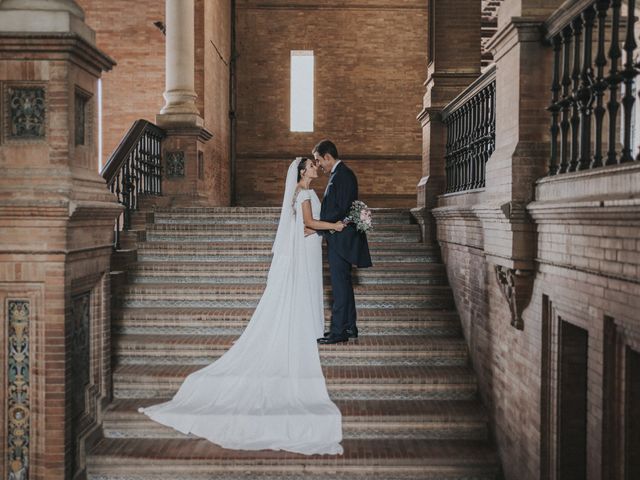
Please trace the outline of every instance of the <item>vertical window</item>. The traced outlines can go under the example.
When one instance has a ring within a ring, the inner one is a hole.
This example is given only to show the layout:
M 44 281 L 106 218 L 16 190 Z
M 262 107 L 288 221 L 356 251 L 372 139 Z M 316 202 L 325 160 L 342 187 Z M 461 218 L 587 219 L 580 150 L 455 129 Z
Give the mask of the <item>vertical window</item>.
M 314 124 L 314 58 L 313 51 L 291 51 L 291 67 L 290 130 L 293 132 L 312 132 Z
M 99 172 L 102 171 L 103 164 L 102 160 L 103 150 L 103 125 L 102 121 L 103 109 L 103 100 L 102 79 L 98 79 L 97 89 L 98 97 L 98 158 L 98 162 Z

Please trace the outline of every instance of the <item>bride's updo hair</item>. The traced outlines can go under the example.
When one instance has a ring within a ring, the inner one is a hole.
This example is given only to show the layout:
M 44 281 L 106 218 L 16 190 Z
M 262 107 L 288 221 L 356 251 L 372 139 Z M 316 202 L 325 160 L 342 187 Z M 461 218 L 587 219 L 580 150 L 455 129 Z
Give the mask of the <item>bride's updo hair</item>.
M 305 157 L 301 157 L 298 164 L 297 169 L 297 179 L 298 183 L 300 181 L 302 177 L 302 173 L 305 169 L 306 168 L 306 164 L 309 159 Z

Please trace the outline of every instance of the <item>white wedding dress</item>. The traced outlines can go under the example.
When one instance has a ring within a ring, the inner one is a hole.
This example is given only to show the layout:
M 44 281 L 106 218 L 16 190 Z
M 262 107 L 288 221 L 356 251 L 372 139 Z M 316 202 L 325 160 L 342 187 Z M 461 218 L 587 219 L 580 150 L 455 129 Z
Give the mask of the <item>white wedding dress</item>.
M 317 235 L 304 236 L 302 202 L 310 200 L 314 218 L 319 218 L 320 202 L 313 190 L 302 190 L 296 195 L 297 159 L 289 167 L 280 222 L 273 248 L 273 256 L 265 291 L 245 331 L 222 357 L 208 366 L 189 375 L 171 401 L 139 410 L 154 420 L 186 434 L 190 433 L 230 449 L 255 450 L 266 449 L 283 450 L 305 454 L 343 454 L 341 413 L 329 397 L 321 367 L 316 339 L 323 336 L 324 328 L 321 237 Z

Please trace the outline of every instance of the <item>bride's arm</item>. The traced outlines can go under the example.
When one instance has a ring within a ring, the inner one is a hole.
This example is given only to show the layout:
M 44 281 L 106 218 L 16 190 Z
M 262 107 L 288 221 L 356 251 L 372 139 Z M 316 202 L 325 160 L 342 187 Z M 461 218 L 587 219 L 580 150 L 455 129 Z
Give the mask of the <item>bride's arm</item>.
M 316 230 L 334 230 L 339 232 L 344 229 L 344 224 L 340 221 L 334 223 L 326 222 L 314 219 L 312 215 L 311 203 L 310 200 L 305 200 L 302 204 L 303 220 L 305 227 Z

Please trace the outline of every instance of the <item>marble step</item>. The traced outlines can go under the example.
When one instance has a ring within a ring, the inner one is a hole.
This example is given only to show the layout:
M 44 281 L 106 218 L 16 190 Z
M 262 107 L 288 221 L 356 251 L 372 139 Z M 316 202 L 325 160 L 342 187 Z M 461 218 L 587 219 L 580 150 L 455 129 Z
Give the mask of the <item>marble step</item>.
M 350 340 L 348 346 L 340 345 L 327 345 L 319 348 L 322 365 L 359 366 L 387 365 L 463 366 L 468 364 L 468 355 L 466 343 L 462 337 L 458 338 L 415 336 L 360 336 L 360 338 Z M 205 366 L 216 360 L 230 348 L 238 337 L 234 335 L 134 335 L 129 334 L 114 337 L 112 345 L 116 363 L 124 365 L 142 364 L 149 365 L 179 365 L 184 364 Z
M 189 262 L 139 262 L 129 276 L 130 283 L 204 283 L 217 284 L 266 283 L 270 263 L 205 262 L 201 263 Z M 447 284 L 446 270 L 442 264 L 428 264 L 390 263 L 366 269 L 353 269 L 352 279 L 355 285 L 388 284 L 402 284 L 443 285 Z M 329 267 L 324 265 L 324 285 L 330 285 Z
M 358 366 L 354 367 L 334 366 L 322 367 L 331 399 L 375 400 L 475 400 L 477 396 L 477 386 L 475 374 L 469 366 Z M 149 398 L 172 397 L 187 375 L 202 367 L 191 365 L 116 365 L 113 370 L 114 396 L 118 398 Z M 348 344 L 342 344 L 342 348 L 349 348 Z
M 415 401 L 341 400 L 336 403 L 342 414 L 343 438 L 348 439 L 378 438 L 415 439 L 451 439 L 488 440 L 487 417 L 479 402 L 469 401 Z M 151 420 L 145 415 L 136 411 L 140 407 L 146 407 L 169 400 L 165 399 L 126 399 L 115 400 L 105 413 L 103 425 L 104 437 L 111 438 L 193 438 Z
M 344 455 L 338 456 L 321 455 L 307 456 L 285 452 L 269 451 L 239 451 L 223 449 L 208 441 L 194 438 L 182 439 L 119 439 L 103 438 L 89 451 L 87 472 L 89 480 L 245 480 L 258 478 L 262 480 L 290 479 L 313 480 L 497 480 L 499 476 L 499 462 L 494 446 L 485 441 L 469 440 L 377 439 L 347 439 L 343 441 Z
M 215 284 L 149 284 L 127 285 L 120 294 L 122 307 L 136 308 L 155 307 L 214 308 L 256 308 L 264 290 L 264 285 L 258 284 L 221 285 Z M 354 285 L 356 308 L 420 308 L 451 309 L 455 307 L 451 290 L 448 286 L 394 285 Z M 324 299 L 325 307 L 330 307 L 330 286 L 325 286 Z
M 127 308 L 113 311 L 112 331 L 117 334 L 220 335 L 240 335 L 255 311 L 251 308 L 227 309 L 223 308 Z M 418 335 L 441 336 L 461 336 L 461 326 L 457 313 L 453 311 L 437 311 L 425 309 L 360 309 L 358 313 L 358 325 L 361 336 L 376 335 Z M 328 308 L 324 313 L 327 321 L 331 318 Z

